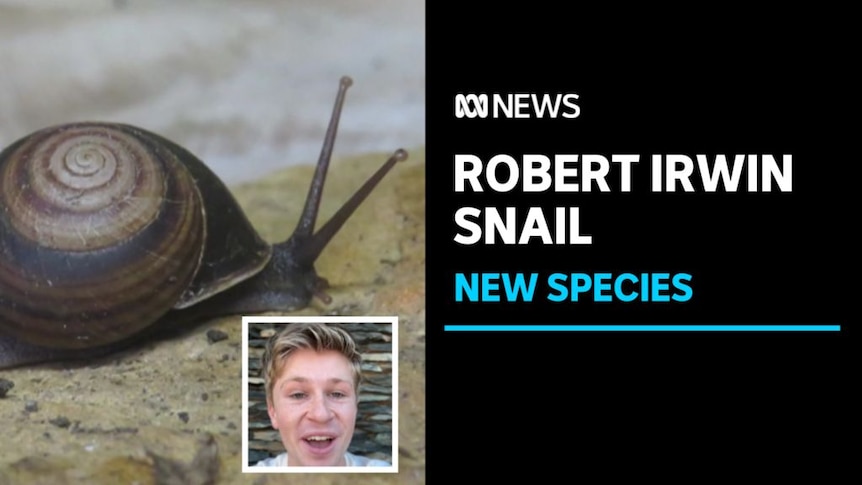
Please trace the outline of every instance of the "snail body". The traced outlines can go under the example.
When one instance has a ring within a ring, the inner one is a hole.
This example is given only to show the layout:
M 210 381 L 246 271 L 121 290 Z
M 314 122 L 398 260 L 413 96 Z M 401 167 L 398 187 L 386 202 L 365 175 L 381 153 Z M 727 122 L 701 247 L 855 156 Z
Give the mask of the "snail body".
M 184 148 L 152 132 L 129 125 L 113 123 L 74 123 L 42 129 L 13 143 L 0 154 L 0 368 L 44 361 L 96 357 L 129 345 L 150 332 L 209 316 L 267 311 L 292 311 L 308 305 L 315 294 L 326 302 L 325 281 L 315 273 L 313 262 L 334 234 L 394 164 L 407 156 L 399 149 L 316 234 L 313 229 L 349 78 L 343 77 L 321 155 L 301 219 L 294 234 L 285 241 L 270 245 L 259 236 L 225 185 L 203 162 Z

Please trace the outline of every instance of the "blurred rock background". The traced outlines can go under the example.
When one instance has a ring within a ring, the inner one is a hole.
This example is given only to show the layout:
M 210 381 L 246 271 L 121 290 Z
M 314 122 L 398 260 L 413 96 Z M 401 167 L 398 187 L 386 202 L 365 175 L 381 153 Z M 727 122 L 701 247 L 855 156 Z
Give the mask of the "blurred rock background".
M 336 157 L 424 144 L 424 0 L 332 0 L 327 2 L 246 0 L 0 0 L 0 148 L 41 127 L 78 120 L 124 121 L 153 131 L 176 141 L 204 159 L 228 184 L 252 179 L 289 165 L 316 161 L 340 76 L 349 74 L 356 82 L 349 93 L 336 147 Z

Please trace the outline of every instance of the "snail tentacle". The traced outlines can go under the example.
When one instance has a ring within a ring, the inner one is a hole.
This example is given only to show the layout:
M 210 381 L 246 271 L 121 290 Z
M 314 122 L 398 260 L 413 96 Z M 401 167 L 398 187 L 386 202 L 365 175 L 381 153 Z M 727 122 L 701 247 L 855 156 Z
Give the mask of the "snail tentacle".
M 352 79 L 346 75 L 340 79 L 339 87 L 331 116 L 314 174 L 300 219 L 294 233 L 294 237 L 307 237 L 313 234 L 319 208 L 322 197 L 322 193 L 332 154 L 347 90 L 352 84 Z

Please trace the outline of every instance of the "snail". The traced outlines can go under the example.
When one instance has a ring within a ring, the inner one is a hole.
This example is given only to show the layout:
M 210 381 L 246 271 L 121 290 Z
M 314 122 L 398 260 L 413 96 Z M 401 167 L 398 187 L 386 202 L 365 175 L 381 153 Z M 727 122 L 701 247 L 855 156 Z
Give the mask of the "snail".
M 8 145 L 0 155 L 0 368 L 51 361 L 95 358 L 125 348 L 149 336 L 210 316 L 296 310 L 308 306 L 314 296 L 329 304 L 331 298 L 324 292 L 328 282 L 317 274 L 313 264 L 329 241 L 396 162 L 406 159 L 407 153 L 399 148 L 316 233 L 315 222 L 345 96 L 352 79 L 343 76 L 303 211 L 294 233 L 287 240 L 270 245 L 260 237 L 224 184 L 204 163 L 186 149 L 152 132 L 126 124 L 94 122 L 71 123 L 42 129 Z

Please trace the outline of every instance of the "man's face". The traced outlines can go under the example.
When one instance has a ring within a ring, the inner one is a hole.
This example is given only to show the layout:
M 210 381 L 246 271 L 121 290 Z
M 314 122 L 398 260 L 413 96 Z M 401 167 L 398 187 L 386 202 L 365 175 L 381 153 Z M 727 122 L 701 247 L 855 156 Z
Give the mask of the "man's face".
M 267 406 L 273 428 L 278 430 L 287 453 L 289 466 L 345 466 L 344 455 L 352 438 L 357 411 L 357 396 L 354 388 L 353 367 L 346 357 L 336 351 L 317 352 L 310 349 L 297 349 L 286 359 L 273 387 L 272 403 Z

